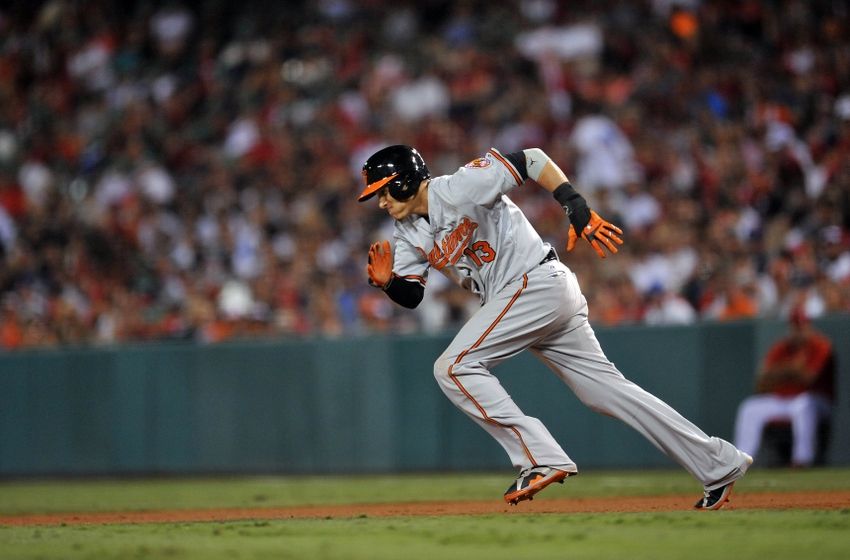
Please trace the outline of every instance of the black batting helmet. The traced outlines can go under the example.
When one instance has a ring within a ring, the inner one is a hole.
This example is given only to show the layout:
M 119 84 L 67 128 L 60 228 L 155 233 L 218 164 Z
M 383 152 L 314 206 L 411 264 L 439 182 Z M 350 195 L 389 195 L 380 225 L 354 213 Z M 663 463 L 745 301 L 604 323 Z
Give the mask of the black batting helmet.
M 406 145 L 394 145 L 382 149 L 372 155 L 363 166 L 362 171 L 366 187 L 357 199 L 362 202 L 372 197 L 386 185 L 391 196 L 397 200 L 403 201 L 409 199 L 417 193 L 421 181 L 430 178 L 430 173 L 422 157 L 416 149 Z

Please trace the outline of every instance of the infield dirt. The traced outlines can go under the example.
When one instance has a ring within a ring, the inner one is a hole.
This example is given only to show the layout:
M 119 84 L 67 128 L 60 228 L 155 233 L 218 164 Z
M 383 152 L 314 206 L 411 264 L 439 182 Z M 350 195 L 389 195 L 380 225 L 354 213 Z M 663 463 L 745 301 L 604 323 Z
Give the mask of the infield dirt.
M 626 513 L 649 512 L 690 511 L 697 496 L 660 496 L 551 499 L 523 502 L 516 506 L 509 506 L 499 500 L 483 501 L 428 502 L 331 505 L 272 508 L 183 509 L 175 510 L 119 512 L 30 514 L 0 517 L 0 525 L 15 526 L 44 525 L 168 523 L 213 521 L 260 520 L 309 518 L 341 518 L 364 517 L 473 515 L 548 513 L 598 513 L 615 512 Z M 724 509 L 754 510 L 759 509 L 837 509 L 850 508 L 850 491 L 806 491 L 808 492 L 748 493 L 734 495 Z

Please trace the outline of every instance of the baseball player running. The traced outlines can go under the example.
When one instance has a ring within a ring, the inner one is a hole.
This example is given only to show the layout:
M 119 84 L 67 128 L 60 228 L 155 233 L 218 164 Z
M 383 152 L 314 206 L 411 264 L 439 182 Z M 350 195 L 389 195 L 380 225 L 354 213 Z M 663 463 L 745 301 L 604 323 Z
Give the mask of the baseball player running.
M 588 321 L 588 307 L 574 274 L 560 261 L 554 249 L 543 241 L 519 208 L 505 195 L 530 178 L 552 194 L 565 210 L 570 222 L 566 251 L 571 251 L 581 237 L 603 258 L 622 244 L 621 230 L 592 211 L 561 170 L 542 150 L 534 148 L 504 155 L 495 149 L 458 169 L 454 174 L 432 178 L 422 156 L 412 147 L 397 144 L 374 153 L 363 166 L 365 188 L 358 198 L 361 202 L 377 195 L 380 207 L 394 219 L 394 249 L 387 240 L 370 245 L 368 271 L 369 282 L 403 307 L 415 308 L 422 299 L 430 268 L 436 269 L 480 297 L 481 305 L 434 364 L 434 374 L 439 386 L 452 403 L 492 435 L 505 450 L 520 474 L 503 495 L 510 505 L 529 499 L 549 485 L 578 473 L 577 466 L 538 419 L 525 415 L 491 372 L 492 367 L 528 348 L 564 381 L 587 407 L 626 422 L 693 475 L 704 487 L 704 495 L 695 505 L 696 509 L 719 510 L 728 500 L 733 484 L 745 474 L 753 459 L 725 440 L 709 436 L 662 401 L 625 378 L 605 356 Z

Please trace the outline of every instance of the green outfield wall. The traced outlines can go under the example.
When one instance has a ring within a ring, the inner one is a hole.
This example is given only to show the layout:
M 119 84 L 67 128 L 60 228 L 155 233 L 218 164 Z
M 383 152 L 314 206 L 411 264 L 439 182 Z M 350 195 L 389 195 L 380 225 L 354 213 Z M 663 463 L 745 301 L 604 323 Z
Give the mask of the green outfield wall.
M 172 344 L 0 353 L 0 476 L 235 472 L 334 473 L 509 468 L 504 452 L 484 431 L 451 406 L 432 380 L 432 363 L 452 337 L 448 334 L 227 343 L 219 345 Z M 674 327 L 596 329 L 606 353 L 626 376 L 663 399 L 711 434 L 730 439 L 737 404 L 750 393 L 755 367 L 768 345 L 786 329 L 782 322 L 763 321 Z M 673 464 L 623 423 L 591 412 L 529 352 L 497 367 L 495 372 L 527 414 L 541 418 L 580 467 L 661 467 Z M 831 464 L 850 464 L 850 318 L 840 317 L 815 322 L 834 341 L 839 355 L 838 404 L 828 457 Z

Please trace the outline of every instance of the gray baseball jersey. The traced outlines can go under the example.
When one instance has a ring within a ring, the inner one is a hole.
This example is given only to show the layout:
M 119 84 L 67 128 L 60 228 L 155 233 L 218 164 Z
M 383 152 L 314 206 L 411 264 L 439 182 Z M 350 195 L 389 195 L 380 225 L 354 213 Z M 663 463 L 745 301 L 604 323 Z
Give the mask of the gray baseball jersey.
M 665 403 L 625 378 L 604 354 L 587 319 L 587 305 L 574 274 L 559 260 L 546 258 L 551 250 L 506 193 L 524 182 L 518 170 L 495 149 L 450 175 L 431 179 L 428 189 L 428 219 L 414 215 L 395 223 L 394 273 L 425 284 L 430 267 L 439 270 L 481 297 L 482 306 L 462 328 L 434 365 L 434 374 L 442 390 L 456 406 L 484 428 L 503 446 L 515 467 L 549 466 L 576 473 L 578 468 L 539 420 L 524 414 L 489 369 L 528 348 L 572 389 L 581 401 L 594 410 L 623 420 L 691 473 L 709 491 L 741 478 L 749 466 L 748 457 L 725 440 L 707 435 Z
M 395 223 L 394 272 L 405 279 L 419 279 L 424 285 L 429 268 L 434 268 L 481 297 L 482 303 L 487 301 L 511 282 L 537 265 L 551 249 L 541 238 L 520 210 L 505 194 L 523 182 L 519 173 L 510 162 L 494 149 L 484 156 L 469 163 L 453 174 L 434 178 L 430 181 L 428 196 L 429 221 L 415 215 Z

